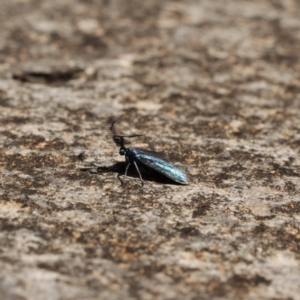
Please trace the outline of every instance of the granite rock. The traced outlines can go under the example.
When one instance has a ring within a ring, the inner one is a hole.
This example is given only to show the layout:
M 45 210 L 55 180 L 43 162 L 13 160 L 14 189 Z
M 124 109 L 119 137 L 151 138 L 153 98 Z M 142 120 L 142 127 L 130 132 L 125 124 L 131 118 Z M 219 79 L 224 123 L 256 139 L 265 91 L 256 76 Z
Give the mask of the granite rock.
M 120 299 L 300 299 L 300 201 L 300 155 L 300 60 L 300 5 L 298 1 L 194 0 L 183 1 L 133 0 L 55 0 L 49 1 L 20 0 L 0 2 L 0 183 L 0 298 L 5 300 Z M 125 134 L 143 134 L 135 146 L 168 153 L 172 162 L 186 171 L 189 177 L 189 186 L 175 185 L 147 174 L 143 188 L 133 169 L 121 185 L 116 176 L 124 174 L 124 164 L 106 173 L 83 171 L 93 164 L 106 168 L 123 161 L 104 126 L 105 119 L 111 115 L 123 115 L 118 127 Z

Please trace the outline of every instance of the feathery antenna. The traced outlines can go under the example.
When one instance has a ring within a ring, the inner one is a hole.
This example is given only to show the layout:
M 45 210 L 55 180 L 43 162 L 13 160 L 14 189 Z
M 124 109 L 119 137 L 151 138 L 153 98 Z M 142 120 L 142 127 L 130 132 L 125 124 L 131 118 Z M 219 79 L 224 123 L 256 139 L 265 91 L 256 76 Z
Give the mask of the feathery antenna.
M 143 135 L 120 135 L 118 131 L 115 126 L 115 122 L 116 123 L 120 120 L 122 116 L 121 115 L 119 116 L 111 116 L 106 119 L 105 124 L 105 125 L 110 132 L 111 134 L 111 136 L 115 144 L 120 147 L 124 147 L 126 143 L 127 144 L 130 144 L 138 137 Z

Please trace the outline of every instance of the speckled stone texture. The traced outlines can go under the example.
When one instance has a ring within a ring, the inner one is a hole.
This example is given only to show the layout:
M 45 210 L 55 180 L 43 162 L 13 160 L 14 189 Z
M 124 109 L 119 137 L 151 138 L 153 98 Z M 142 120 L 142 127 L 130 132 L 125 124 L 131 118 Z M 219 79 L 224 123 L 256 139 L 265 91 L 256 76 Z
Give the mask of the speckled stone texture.
M 300 300 L 300 155 L 300 3 L 296 0 L 213 0 L 162 1 L 158 0 L 48 0 L 0 0 L 0 278 L 0 300 L 146 299 L 245 299 Z M 145 173 L 144 188 L 133 169 L 122 186 L 116 176 L 124 174 L 124 162 L 106 173 L 97 173 L 97 168 L 86 170 L 89 166 L 109 167 L 124 161 L 103 125 L 109 115 L 123 115 L 118 128 L 125 134 L 144 134 L 133 145 L 168 153 L 173 164 L 187 171 L 190 184 L 186 186 L 176 185 Z

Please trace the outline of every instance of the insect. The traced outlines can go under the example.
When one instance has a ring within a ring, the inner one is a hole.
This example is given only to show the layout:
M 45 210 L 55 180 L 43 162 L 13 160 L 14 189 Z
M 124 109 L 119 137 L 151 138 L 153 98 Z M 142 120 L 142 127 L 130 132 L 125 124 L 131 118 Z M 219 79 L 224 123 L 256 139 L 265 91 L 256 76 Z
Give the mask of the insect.
M 144 149 L 136 148 L 126 148 L 125 145 L 132 142 L 133 140 L 142 135 L 120 135 L 115 126 L 116 122 L 119 121 L 120 117 L 111 116 L 106 120 L 105 124 L 107 128 L 110 132 L 113 140 L 116 145 L 120 147 L 119 154 L 125 157 L 127 164 L 125 171 L 125 178 L 127 175 L 128 170 L 131 165 L 134 166 L 138 174 L 141 181 L 142 185 L 144 184 L 142 176 L 140 171 L 139 166 L 145 166 L 156 171 L 170 179 L 180 184 L 188 184 L 187 180 L 187 176 L 185 172 L 166 161 L 166 155 L 162 152 L 157 152 Z M 123 185 L 123 182 L 118 174 L 118 177 Z

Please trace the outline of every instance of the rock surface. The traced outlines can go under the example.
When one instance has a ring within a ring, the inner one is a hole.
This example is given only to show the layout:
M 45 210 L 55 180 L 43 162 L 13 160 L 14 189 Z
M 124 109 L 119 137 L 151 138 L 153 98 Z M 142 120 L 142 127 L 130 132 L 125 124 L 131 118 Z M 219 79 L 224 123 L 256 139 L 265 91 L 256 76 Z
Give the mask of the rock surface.
M 298 0 L 281 1 L 197 0 L 180 1 L 138 0 L 56 0 L 48 1 L 28 0 L 4 1 L 0 2 L 0 149 L 0 298 L 5 300 L 122 299 L 300 299 L 300 231 L 300 160 L 299 156 L 300 138 L 300 5 Z M 124 115 L 118 126 L 124 134 L 145 134 L 137 142 L 137 146 L 169 153 L 174 164 L 187 171 L 191 183 L 186 186 L 170 184 L 148 175 L 143 188 L 133 170 L 120 186 L 116 171 L 96 174 L 81 171 L 89 162 L 108 167 L 123 159 L 102 124 L 109 115 Z

